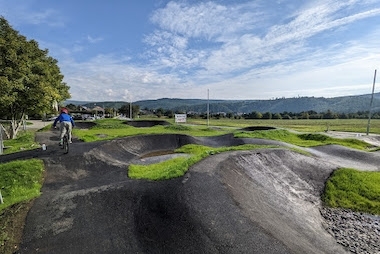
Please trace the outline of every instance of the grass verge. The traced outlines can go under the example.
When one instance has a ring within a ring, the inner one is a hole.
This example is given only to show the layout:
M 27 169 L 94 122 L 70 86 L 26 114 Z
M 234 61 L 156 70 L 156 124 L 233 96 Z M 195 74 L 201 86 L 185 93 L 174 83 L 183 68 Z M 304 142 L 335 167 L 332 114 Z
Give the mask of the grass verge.
M 100 140 L 110 140 L 123 137 L 130 136 L 142 135 L 159 134 L 185 134 L 195 136 L 212 136 L 225 134 L 231 132 L 231 130 L 220 128 L 216 129 L 203 126 L 195 126 L 173 125 L 161 126 L 163 125 L 158 125 L 151 127 L 146 127 L 142 128 L 130 126 L 124 123 L 120 120 L 114 119 L 104 119 L 95 121 L 96 124 L 97 125 L 89 129 L 79 129 L 73 128 L 73 134 L 79 139 L 85 142 L 92 142 Z
M 251 132 L 239 131 L 235 132 L 235 137 L 242 138 L 258 138 L 276 140 L 304 147 L 309 147 L 323 145 L 330 145 L 332 144 L 344 146 L 356 149 L 370 151 L 374 151 L 371 145 L 363 141 L 355 139 L 345 139 L 333 138 L 323 134 L 317 133 L 311 133 L 301 134 L 295 133 L 285 130 L 274 129 L 276 130 L 256 131 Z
M 367 172 L 344 168 L 335 171 L 326 183 L 324 194 L 322 195 L 322 199 L 325 204 L 331 207 L 337 207 L 349 209 L 354 211 L 380 215 L 380 172 Z
M 323 132 L 327 130 L 332 131 L 338 131 L 360 133 L 366 133 L 367 129 L 368 119 L 233 119 L 222 118 L 218 119 L 211 119 L 209 124 L 212 126 L 216 125 L 219 126 L 227 126 L 241 128 L 249 126 L 270 126 L 278 128 L 290 129 L 303 132 Z M 374 134 L 380 134 L 380 119 L 372 119 L 370 132 Z M 191 124 L 206 125 L 207 121 L 204 119 L 194 119 L 188 118 L 187 123 Z
M 16 139 L 5 140 L 3 141 L 4 145 L 5 148 L 3 152 L 4 154 L 8 154 L 18 152 L 25 150 L 29 150 L 37 148 L 40 146 L 36 141 L 35 143 L 35 132 L 33 131 L 20 131 Z
M 4 203 L 0 205 L 0 253 L 13 253 L 17 250 L 19 241 L 20 241 L 26 215 L 31 206 L 31 200 L 40 195 L 40 190 L 42 186 L 44 166 L 42 160 L 32 159 L 31 160 L 21 161 L 14 161 L 7 163 L 0 164 L 0 171 L 1 175 L 0 182 L 0 188 Z
M 164 180 L 173 178 L 183 176 L 190 167 L 201 160 L 211 155 L 227 151 L 248 150 L 256 149 L 261 148 L 273 148 L 279 146 L 268 146 L 247 144 L 238 146 L 224 147 L 214 148 L 206 146 L 190 144 L 175 150 L 176 153 L 185 153 L 191 156 L 186 157 L 182 157 L 176 158 L 158 163 L 147 165 L 141 165 L 131 164 L 128 169 L 128 176 L 133 179 L 161 180 Z
M 4 203 L 0 205 L 0 210 L 20 202 L 29 200 L 39 196 L 42 185 L 43 174 L 44 166 L 42 160 L 33 159 L 29 159 L 31 160 L 23 161 L 19 160 L 6 163 L 0 164 L 0 170 L 1 174 L 0 183 L 0 187 Z

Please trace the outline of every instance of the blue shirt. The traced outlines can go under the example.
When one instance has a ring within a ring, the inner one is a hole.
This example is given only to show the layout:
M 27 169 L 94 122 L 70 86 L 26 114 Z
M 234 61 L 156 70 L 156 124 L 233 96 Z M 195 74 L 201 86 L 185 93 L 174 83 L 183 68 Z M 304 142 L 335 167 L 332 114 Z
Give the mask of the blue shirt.
M 53 124 L 53 126 L 54 128 L 59 120 L 60 124 L 62 122 L 71 122 L 72 126 L 76 126 L 75 125 L 74 121 L 71 116 L 65 113 L 61 113 L 55 120 Z

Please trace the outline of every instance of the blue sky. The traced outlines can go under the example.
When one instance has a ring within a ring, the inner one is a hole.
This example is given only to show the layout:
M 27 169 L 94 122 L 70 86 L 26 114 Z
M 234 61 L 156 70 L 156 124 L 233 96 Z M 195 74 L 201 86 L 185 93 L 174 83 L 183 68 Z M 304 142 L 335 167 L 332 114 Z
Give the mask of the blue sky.
M 40 48 L 49 50 L 49 54 L 57 60 L 65 81 L 69 86 L 73 100 L 96 101 L 132 101 L 163 98 L 190 98 L 207 99 L 208 90 L 210 99 L 227 99 L 246 100 L 304 96 L 331 97 L 372 93 L 373 72 L 380 67 L 380 2 L 376 0 L 257 0 L 253 1 L 235 0 L 202 1 L 194 0 L 75 0 L 54 1 L 48 0 L 0 0 L 0 14 L 18 31 L 29 39 L 34 39 L 39 42 Z

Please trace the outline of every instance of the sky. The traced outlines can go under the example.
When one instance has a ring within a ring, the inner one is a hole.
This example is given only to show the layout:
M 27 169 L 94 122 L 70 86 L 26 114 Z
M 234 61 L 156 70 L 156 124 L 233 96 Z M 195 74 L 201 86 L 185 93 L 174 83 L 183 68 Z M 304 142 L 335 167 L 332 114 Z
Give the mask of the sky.
M 217 0 L 211 1 L 189 0 L 66 0 L 62 1 L 40 0 L 0 0 L 0 13 L 20 34 L 37 41 L 41 49 L 49 49 L 49 55 L 57 60 L 65 82 L 70 88 L 71 99 L 82 101 L 134 101 L 164 98 L 241 100 L 262 100 L 298 97 L 334 97 L 372 93 L 375 70 L 380 67 L 380 0 Z M 380 91 L 376 83 L 375 92 Z

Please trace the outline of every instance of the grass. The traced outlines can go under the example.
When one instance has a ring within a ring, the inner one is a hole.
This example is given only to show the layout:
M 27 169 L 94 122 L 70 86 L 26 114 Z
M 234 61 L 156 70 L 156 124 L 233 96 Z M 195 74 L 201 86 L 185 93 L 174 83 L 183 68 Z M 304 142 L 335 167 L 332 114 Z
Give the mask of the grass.
M 44 166 L 42 160 L 32 159 L 31 160 L 23 161 L 19 160 L 1 164 L 0 165 L 1 178 L 0 179 L 0 189 L 4 200 L 4 204 L 0 204 L 0 210 L 20 202 L 29 200 L 39 196 L 42 183 L 43 174 Z
M 89 129 L 78 129 L 74 128 L 73 134 L 81 140 L 85 142 L 92 142 L 102 140 L 109 140 L 122 137 L 139 135 L 158 134 L 171 134 L 178 133 L 196 136 L 211 136 L 225 134 L 231 131 L 227 129 L 218 129 L 199 126 L 171 125 L 166 126 L 158 125 L 151 127 L 142 128 L 130 126 L 124 123 L 125 122 L 120 120 L 114 119 L 103 119 L 101 120 L 95 120 L 96 126 Z
M 235 137 L 244 138 L 258 138 L 276 140 L 285 142 L 289 143 L 303 147 L 309 147 L 323 145 L 332 145 L 330 144 L 340 145 L 356 149 L 363 150 L 371 150 L 372 146 L 366 142 L 355 139 L 345 139 L 333 138 L 323 134 L 317 133 L 304 133 L 300 134 L 281 129 L 274 129 L 276 130 L 260 131 L 255 131 L 251 132 L 241 131 L 235 132 Z
M 8 154 L 17 152 L 25 150 L 31 150 L 39 147 L 40 145 L 36 142 L 34 140 L 35 136 L 35 132 L 33 131 L 20 131 L 16 139 L 5 140 L 3 141 L 5 149 L 3 151 L 4 154 Z
M 344 168 L 345 169 L 340 169 L 334 172 L 326 184 L 324 193 L 322 199 L 327 206 L 334 207 L 339 207 L 353 210 L 354 211 L 380 215 L 380 172 L 367 172 Z
M 247 144 L 238 146 L 224 147 L 214 148 L 206 146 L 190 144 L 175 150 L 176 153 L 184 153 L 190 155 L 189 157 L 181 157 L 172 159 L 158 163 L 154 164 L 146 165 L 139 165 L 133 164 L 129 166 L 128 171 L 128 177 L 135 179 L 160 180 L 164 180 L 178 177 L 183 176 L 190 167 L 201 160 L 211 155 L 227 151 L 248 150 L 256 149 L 261 148 L 272 148 L 275 146 L 268 146 Z
M 39 196 L 41 187 L 42 187 L 44 166 L 42 160 L 32 159 L 31 160 L 19 161 L 15 161 L 0 164 L 0 171 L 1 175 L 0 182 L 0 188 L 4 203 L 0 205 L 0 253 L 13 253 L 17 250 L 17 246 L 21 237 L 26 215 L 31 205 L 30 201 Z
M 332 131 L 340 131 L 349 132 L 366 133 L 368 121 L 368 119 L 297 119 L 287 120 L 283 119 L 279 120 L 275 119 L 232 119 L 222 118 L 220 119 L 211 119 L 209 125 L 212 126 L 226 126 L 238 128 L 243 128 L 249 126 L 270 126 L 274 127 L 279 128 L 289 129 L 302 132 L 323 132 L 327 130 Z M 376 134 L 380 134 L 380 119 L 372 119 L 371 122 L 370 133 Z M 207 121 L 204 119 L 191 119 L 187 119 L 187 123 L 192 124 L 203 125 L 207 125 Z

